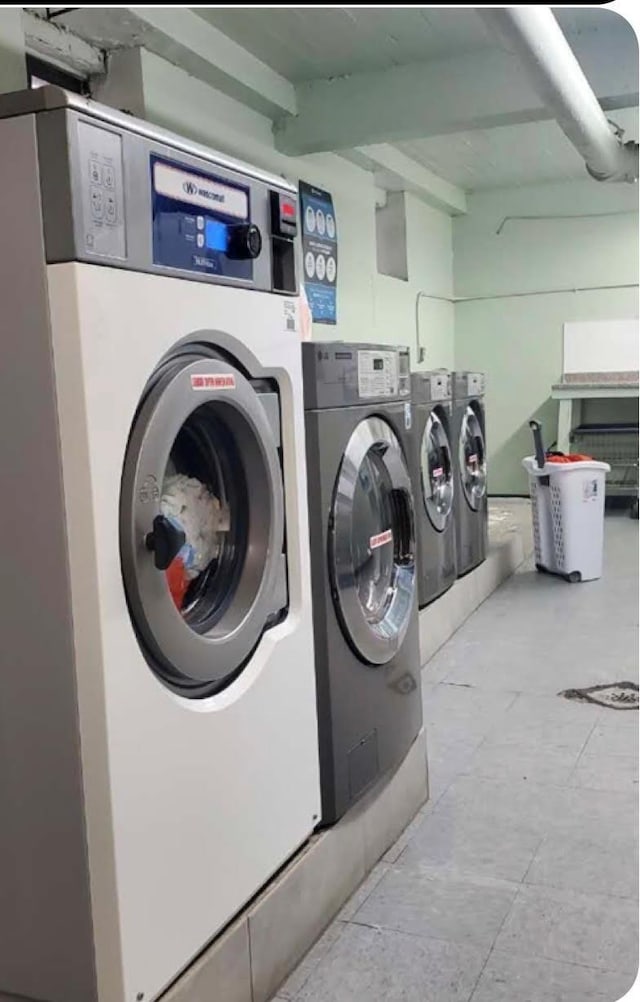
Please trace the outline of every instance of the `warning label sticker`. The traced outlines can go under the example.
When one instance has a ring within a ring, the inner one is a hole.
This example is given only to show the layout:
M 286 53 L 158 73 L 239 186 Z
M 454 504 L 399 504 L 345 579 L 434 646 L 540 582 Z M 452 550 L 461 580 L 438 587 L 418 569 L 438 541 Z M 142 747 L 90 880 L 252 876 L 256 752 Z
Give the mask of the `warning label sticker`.
M 370 549 L 373 550 L 382 546 L 392 541 L 393 537 L 392 531 L 390 529 L 370 537 L 369 544 Z
M 583 481 L 583 502 L 593 501 L 597 500 L 599 493 L 599 483 L 598 479 L 590 478 Z
M 236 383 L 234 374 L 191 374 L 190 378 L 191 382 L 191 386 L 193 390 L 208 390 L 235 389 Z

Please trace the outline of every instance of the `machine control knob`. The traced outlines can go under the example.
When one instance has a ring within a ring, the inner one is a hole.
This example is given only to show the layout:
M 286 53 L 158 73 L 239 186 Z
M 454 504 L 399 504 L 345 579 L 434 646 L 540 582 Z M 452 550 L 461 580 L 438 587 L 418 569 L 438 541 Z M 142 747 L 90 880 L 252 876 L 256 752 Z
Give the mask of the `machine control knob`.
M 157 569 L 163 571 L 167 570 L 186 542 L 185 533 L 169 519 L 162 515 L 157 515 L 153 521 L 153 530 L 145 536 L 145 542 L 146 548 L 154 553 L 154 562 Z
M 239 260 L 251 260 L 258 257 L 262 248 L 262 237 L 259 228 L 254 224 L 241 224 L 231 228 L 229 234 L 229 239 L 227 251 L 227 256 L 232 259 Z

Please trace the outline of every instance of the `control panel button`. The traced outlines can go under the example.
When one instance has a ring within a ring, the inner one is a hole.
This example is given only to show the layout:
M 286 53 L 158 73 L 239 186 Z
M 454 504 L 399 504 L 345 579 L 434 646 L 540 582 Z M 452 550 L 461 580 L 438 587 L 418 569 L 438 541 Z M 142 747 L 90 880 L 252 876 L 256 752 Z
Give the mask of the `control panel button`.
M 247 224 L 243 225 L 237 225 L 229 228 L 229 236 L 228 241 L 227 256 L 232 259 L 241 260 L 251 260 L 258 257 L 262 248 L 262 238 L 259 228 L 254 224 Z
M 98 188 L 92 187 L 90 192 L 91 212 L 94 219 L 99 220 L 103 219 L 104 213 L 103 192 Z
M 111 223 L 115 223 L 117 218 L 117 205 L 115 196 L 113 194 L 107 193 L 104 200 L 105 208 L 105 217 L 107 222 Z
M 204 245 L 204 234 L 202 233 L 198 233 L 197 236 L 197 246 L 201 249 Z
M 197 229 L 201 231 L 204 230 L 204 224 L 205 226 L 204 217 L 202 216 L 197 216 Z
M 105 188 L 113 190 L 115 187 L 115 172 L 113 167 L 109 165 L 104 165 L 102 169 L 103 175 L 103 183 Z
M 90 160 L 89 165 L 89 171 L 91 184 L 98 185 L 102 184 L 103 178 L 102 166 L 96 160 Z

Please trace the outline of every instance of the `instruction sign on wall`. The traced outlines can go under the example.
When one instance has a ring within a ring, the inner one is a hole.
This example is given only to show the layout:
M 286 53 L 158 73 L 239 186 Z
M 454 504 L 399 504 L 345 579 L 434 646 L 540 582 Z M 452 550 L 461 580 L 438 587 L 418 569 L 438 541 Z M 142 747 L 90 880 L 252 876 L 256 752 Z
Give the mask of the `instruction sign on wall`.
M 337 249 L 337 228 L 332 197 L 329 193 L 300 180 L 299 189 L 302 224 L 303 277 L 307 297 L 314 322 L 335 325 L 337 320 L 337 308 L 336 295 L 338 258 Z

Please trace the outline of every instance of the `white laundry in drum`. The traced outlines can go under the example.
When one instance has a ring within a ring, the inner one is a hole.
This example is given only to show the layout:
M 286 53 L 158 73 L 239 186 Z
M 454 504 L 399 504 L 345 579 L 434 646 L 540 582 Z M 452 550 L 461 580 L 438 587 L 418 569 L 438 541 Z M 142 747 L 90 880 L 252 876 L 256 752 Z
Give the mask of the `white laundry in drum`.
M 181 474 L 175 474 L 165 479 L 160 505 L 161 513 L 171 520 L 185 535 L 185 543 L 178 555 L 188 581 L 195 580 L 219 555 L 221 542 L 218 534 L 228 531 L 230 526 L 230 514 L 227 506 L 223 506 L 217 497 L 198 479 Z

